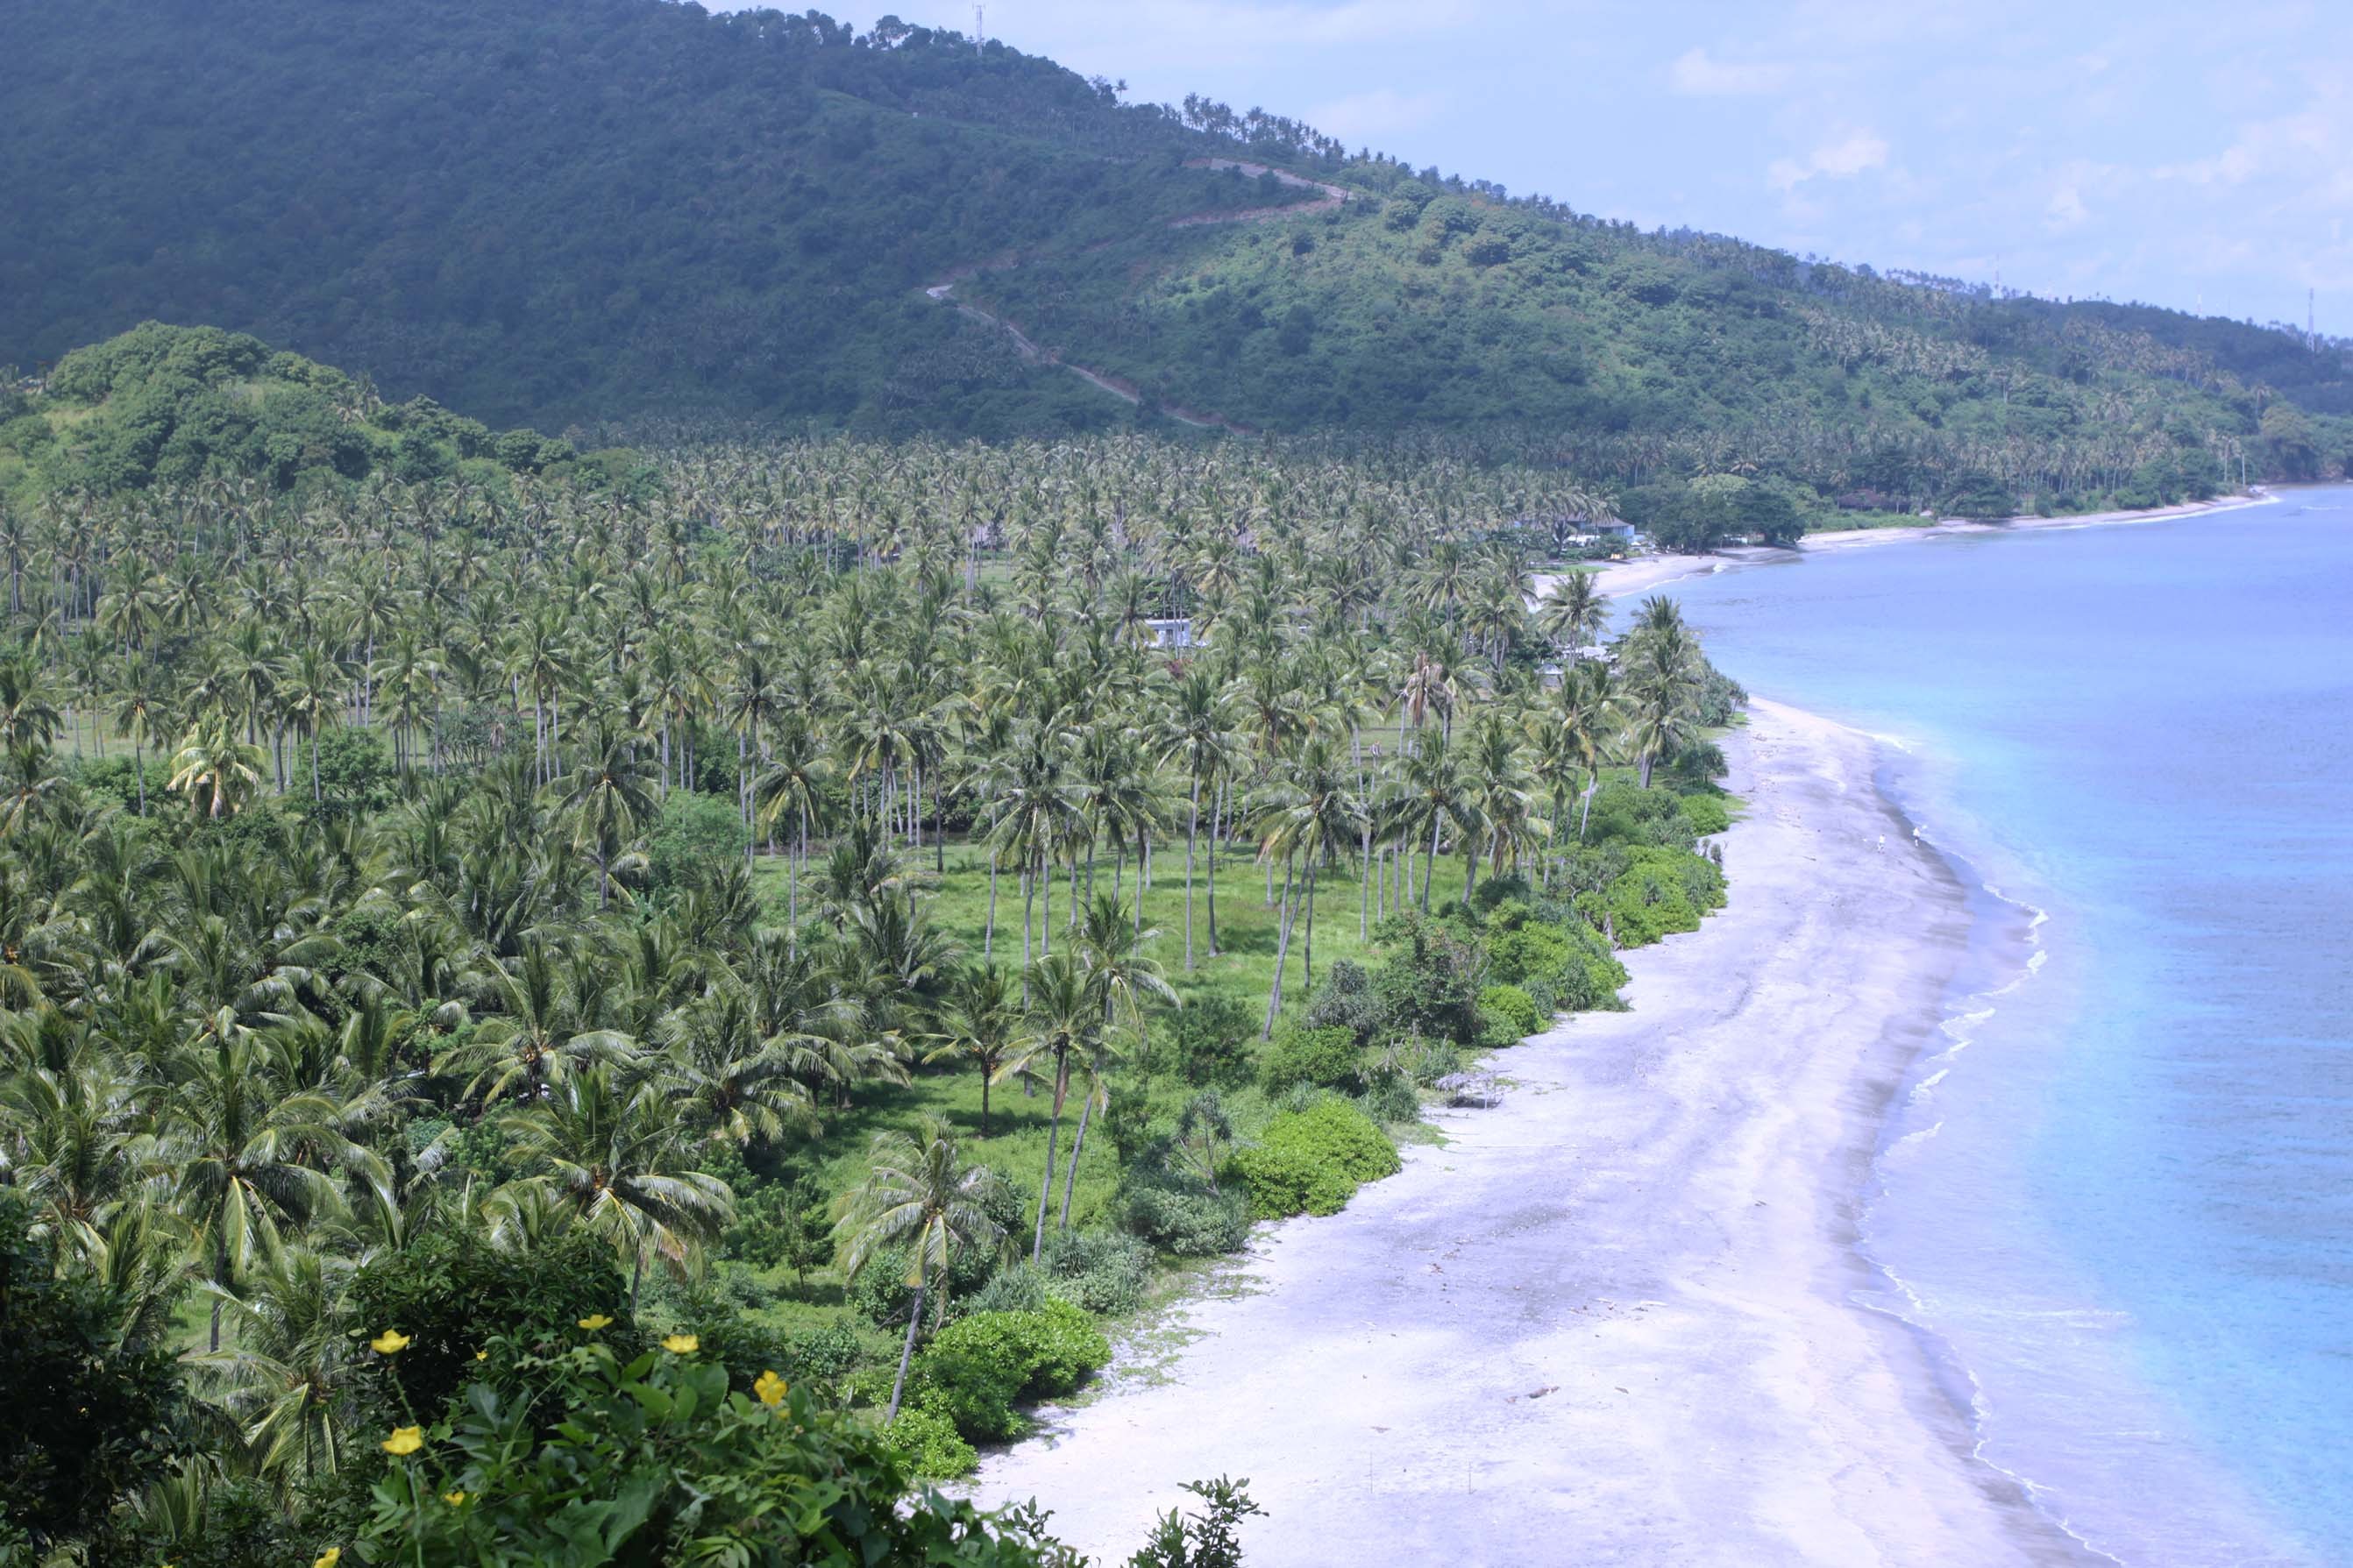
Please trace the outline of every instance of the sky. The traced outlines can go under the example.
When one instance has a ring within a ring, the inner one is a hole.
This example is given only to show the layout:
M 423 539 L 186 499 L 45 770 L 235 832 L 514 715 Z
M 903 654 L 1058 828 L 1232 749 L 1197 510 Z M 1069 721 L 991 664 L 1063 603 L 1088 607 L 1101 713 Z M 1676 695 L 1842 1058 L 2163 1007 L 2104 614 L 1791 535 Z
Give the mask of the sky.
M 2353 337 L 2353 0 L 990 0 L 987 36 L 1129 85 L 1130 98 L 1176 102 L 1190 92 L 1302 119 L 1346 142 L 1642 226 L 1689 226 L 1809 254 L 2004 285 L 2053 297 L 2104 297 L 2301 326 L 2312 288 L 2321 332 Z M 970 0 L 867 0 L 834 13 L 863 28 L 882 14 L 970 33 Z

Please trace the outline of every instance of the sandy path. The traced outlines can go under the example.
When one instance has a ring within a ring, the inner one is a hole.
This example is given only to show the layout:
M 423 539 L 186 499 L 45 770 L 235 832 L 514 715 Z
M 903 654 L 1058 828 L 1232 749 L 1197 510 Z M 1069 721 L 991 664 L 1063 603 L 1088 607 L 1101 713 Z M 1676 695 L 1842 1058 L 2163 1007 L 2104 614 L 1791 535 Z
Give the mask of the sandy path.
M 1725 840 L 1736 900 L 1700 931 L 1630 955 L 1632 1012 L 1577 1016 L 1503 1058 L 1515 1089 L 1499 1109 L 1448 1117 L 1449 1146 L 1409 1152 L 1403 1173 L 1366 1189 L 1344 1215 L 1264 1230 L 1245 1269 L 1255 1289 L 1187 1308 L 1195 1332 L 1159 1384 L 1110 1394 L 1057 1419 L 1050 1434 L 987 1461 L 974 1489 L 987 1502 L 1041 1497 L 1069 1541 L 1119 1562 L 1187 1479 L 1233 1473 L 1271 1513 L 1245 1536 L 1254 1563 L 1990 1564 L 2066 1560 L 2066 1549 L 1968 1452 L 1968 1439 L 1902 1331 L 1849 1301 L 1869 1281 L 1850 1247 L 1853 1205 L 1883 1100 L 1928 1032 L 1966 925 L 1957 889 L 1871 787 L 1872 750 L 1861 735 L 1763 702 L 1726 748 L 1751 810 Z
M 955 304 L 963 315 L 1007 331 L 1024 360 L 1059 366 L 1072 373 L 1092 385 L 1133 405 L 1143 403 L 1142 392 L 1125 380 L 1064 359 L 1058 352 L 1039 346 L 1015 323 L 951 296 L 956 284 L 987 268 L 1018 266 L 1029 258 L 1013 254 L 987 264 L 972 263 L 954 268 L 944 280 L 923 289 L 933 300 Z M 1200 157 L 1186 160 L 1186 167 L 1237 171 L 1251 178 L 1271 174 L 1282 185 L 1321 192 L 1319 199 L 1310 203 L 1190 215 L 1168 220 L 1166 226 L 1172 229 L 1229 224 L 1247 224 L 1330 210 L 1352 199 L 1349 190 L 1245 160 Z M 1155 411 L 1178 422 L 1201 428 L 1221 428 L 1236 434 L 1255 434 L 1253 428 L 1221 416 L 1155 400 Z

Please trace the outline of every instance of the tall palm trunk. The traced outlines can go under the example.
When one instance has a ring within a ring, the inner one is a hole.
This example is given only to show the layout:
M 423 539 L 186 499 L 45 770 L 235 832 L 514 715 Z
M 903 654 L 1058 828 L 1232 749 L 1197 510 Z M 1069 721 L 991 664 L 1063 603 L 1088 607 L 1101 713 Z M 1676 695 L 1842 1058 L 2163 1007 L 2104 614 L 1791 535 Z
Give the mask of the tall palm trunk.
M 923 1312 L 926 1289 L 925 1285 L 919 1283 L 914 1287 L 910 1319 L 885 1422 L 894 1421 L 899 1411 L 908 1372 Z
M 1305 972 L 1304 978 L 1307 994 L 1312 998 L 1314 979 L 1313 947 L 1318 869 L 1316 864 L 1311 860 L 1305 890 L 1306 909 L 1306 924 L 1303 952 Z
M 1283 976 L 1294 911 L 1291 896 L 1295 857 L 1286 857 L 1286 872 L 1280 914 L 1277 961 L 1271 987 L 1267 1016 L 1261 1036 L 1262 1040 L 1269 1039 L 1281 1006 Z
M 1428 913 L 1430 878 L 1439 851 L 1440 833 L 1443 819 L 1441 815 L 1434 814 L 1429 851 L 1424 862 L 1419 896 L 1420 908 L 1423 914 Z
M 1198 826 L 1198 809 L 1200 791 L 1200 778 L 1197 772 L 1193 778 L 1188 819 L 1185 913 L 1185 968 L 1187 973 L 1193 972 L 1196 965 L 1194 947 L 1194 882 Z
M 1075 1181 L 1095 1095 L 1092 1089 L 1082 1100 L 1082 1114 L 1076 1129 L 1068 1163 L 1060 1211 L 1058 1229 L 1066 1234 L 1069 1230 Z
M 1069 1078 L 1066 1051 L 1057 1054 L 1056 1075 L 1050 1126 L 1050 1133 L 1033 1238 L 1032 1264 L 1037 1263 L 1041 1256 L 1046 1216 L 1052 1187 L 1060 1121 L 1064 1109 Z
M 1213 959 L 1220 955 L 1217 926 L 1216 894 L 1216 869 L 1221 841 L 1221 823 L 1226 784 L 1221 779 L 1213 805 L 1212 830 L 1209 842 L 1207 881 L 1207 933 L 1208 954 Z

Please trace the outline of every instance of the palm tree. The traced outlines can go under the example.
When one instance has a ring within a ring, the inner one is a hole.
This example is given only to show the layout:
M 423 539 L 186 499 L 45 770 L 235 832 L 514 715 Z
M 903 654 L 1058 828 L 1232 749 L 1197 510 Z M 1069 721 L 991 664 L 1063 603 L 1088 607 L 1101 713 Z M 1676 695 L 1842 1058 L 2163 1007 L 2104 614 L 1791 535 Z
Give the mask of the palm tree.
M 1029 971 L 1028 984 L 1030 994 L 1029 1032 L 1018 1041 L 1011 1057 L 999 1068 L 996 1077 L 1035 1074 L 1043 1065 L 1051 1065 L 1052 1094 L 1049 1140 L 1033 1236 L 1032 1262 L 1041 1256 L 1046 1216 L 1053 1177 L 1060 1127 L 1069 1091 L 1073 1057 L 1083 1054 L 1103 1028 L 1104 1006 L 1077 958 L 1069 952 L 1043 956 Z
M 733 1193 L 722 1179 L 693 1168 L 675 1100 L 659 1083 L 626 1085 L 615 1068 L 600 1064 L 566 1076 L 543 1100 L 506 1114 L 512 1156 L 529 1173 L 517 1184 L 560 1207 L 632 1260 L 630 1310 L 637 1310 L 645 1263 L 653 1255 L 682 1267 L 694 1245 L 717 1234 L 733 1214 Z
M 1089 988 L 1102 999 L 1105 1027 L 1081 1055 L 1081 1066 L 1087 1086 L 1067 1168 L 1059 1226 L 1067 1231 L 1076 1176 L 1092 1108 L 1104 1098 L 1105 1073 L 1113 1052 L 1113 1029 L 1122 1014 L 1140 1047 L 1146 1036 L 1142 1005 L 1146 996 L 1174 1007 L 1179 1000 L 1157 964 L 1143 950 L 1159 932 L 1136 930 L 1125 919 L 1116 893 L 1098 898 L 1090 907 L 1078 939 L 1081 966 Z
M 343 1448 L 338 1410 L 346 1402 L 354 1332 L 345 1308 L 344 1283 L 351 1264 L 298 1244 L 273 1240 L 236 1292 L 207 1282 L 216 1312 L 224 1306 L 239 1324 L 234 1345 L 192 1358 L 223 1411 L 238 1423 L 241 1435 L 262 1473 L 298 1482 L 319 1480 L 338 1471 Z
M 1539 629 L 1563 650 L 1571 663 L 1579 662 L 1579 650 L 1595 641 L 1608 616 L 1607 601 L 1597 589 L 1598 574 L 1582 571 L 1572 571 L 1554 578 L 1540 599 L 1536 614 Z
M 904 1282 L 911 1291 L 909 1322 L 885 1422 L 896 1419 L 927 1295 L 937 1286 L 936 1315 L 943 1310 L 952 1259 L 957 1249 L 974 1247 L 993 1249 L 1003 1247 L 1005 1235 L 983 1206 L 999 1178 L 985 1165 L 961 1163 L 951 1131 L 936 1119 L 924 1117 L 913 1135 L 891 1130 L 874 1134 L 867 1178 L 844 1199 L 835 1231 L 844 1276 L 854 1279 L 883 1250 L 904 1246 L 909 1257 Z
M 1388 817 L 1409 846 L 1426 836 L 1429 845 L 1419 894 L 1421 910 L 1427 913 L 1431 869 L 1438 856 L 1442 831 L 1451 824 L 1466 849 L 1469 843 L 1471 781 L 1451 750 L 1444 731 L 1423 736 L 1413 753 L 1404 760 L 1401 774 L 1389 803 Z M 1406 871 L 1410 879 L 1410 847 Z
M 799 713 L 792 713 L 778 726 L 766 767 L 756 786 L 758 823 L 768 832 L 773 850 L 775 826 L 781 817 L 797 825 L 797 847 L 787 857 L 788 889 L 788 930 L 797 929 L 797 882 L 807 862 L 810 829 L 822 822 L 825 786 L 830 776 L 830 765 L 814 731 Z
M 609 907 L 611 888 L 610 861 L 617 848 L 653 816 L 657 805 L 648 784 L 648 771 L 630 735 L 610 725 L 598 725 L 574 768 L 562 778 L 564 805 L 575 819 L 575 845 L 591 850 L 597 868 L 599 909 Z
M 742 985 L 729 981 L 670 1011 L 656 1032 L 661 1053 L 654 1061 L 657 1075 L 690 1122 L 707 1125 L 709 1138 L 741 1144 L 778 1138 L 791 1123 L 813 1125 L 808 1088 L 792 1077 L 797 1056 L 786 1042 L 761 1038 L 753 998 Z
M 308 741 L 311 766 L 314 806 L 323 802 L 320 768 L 319 735 L 322 729 L 342 721 L 344 715 L 348 675 L 323 645 L 311 642 L 300 649 L 280 685 L 288 714 Z
M 253 1036 L 222 1037 L 211 1050 L 195 1053 L 162 1117 L 162 1167 L 174 1173 L 176 1208 L 201 1234 L 211 1282 L 225 1290 L 233 1288 L 244 1268 L 275 1244 L 280 1221 L 305 1224 L 343 1212 L 346 1202 L 328 1170 L 338 1167 L 381 1187 L 388 1179 L 382 1161 L 346 1134 L 349 1106 L 320 1089 L 289 1089 L 281 1054 Z M 221 1299 L 215 1297 L 208 1349 L 220 1349 Z
M 1263 859 L 1281 856 L 1286 867 L 1285 889 L 1291 885 L 1290 867 L 1303 863 L 1306 870 L 1306 984 L 1312 991 L 1314 896 L 1319 872 L 1343 847 L 1356 840 L 1365 810 L 1352 791 L 1350 773 L 1329 737 L 1311 736 L 1283 765 L 1278 781 L 1261 795 L 1257 809 Z M 1283 975 L 1294 913 L 1287 894 L 1279 926 L 1277 958 L 1262 1037 L 1269 1037 L 1281 1007 Z
M 226 712 L 216 712 L 203 719 L 189 730 L 173 761 L 174 771 L 167 787 L 186 792 L 195 816 L 217 819 L 233 816 L 261 785 L 261 750 L 237 736 L 235 721 Z
M 1189 781 L 1186 877 L 1185 969 L 1194 971 L 1193 891 L 1201 803 L 1205 786 L 1229 772 L 1235 761 L 1234 734 L 1221 685 L 1208 669 L 1195 668 L 1177 679 L 1156 732 L 1162 759 L 1178 764 Z M 1219 956 L 1215 915 L 1215 871 L 1218 847 L 1214 818 L 1208 875 L 1209 956 Z
M 1583 840 L 1600 768 L 1609 758 L 1610 735 L 1619 717 L 1619 698 L 1615 679 L 1608 663 L 1595 661 L 1578 664 L 1564 673 L 1555 710 L 1542 721 L 1545 731 L 1585 774 L 1578 837 Z
M 1012 1055 L 1022 1022 L 1019 1007 L 1006 971 L 986 962 L 969 965 L 958 973 L 937 1019 L 939 1045 L 925 1056 L 926 1062 L 953 1058 L 968 1060 L 979 1070 L 981 1092 L 980 1137 L 990 1136 L 990 1090 L 994 1080 Z
M 1466 812 L 1485 841 L 1493 871 L 1499 876 L 1528 841 L 1548 831 L 1548 824 L 1529 815 L 1531 778 L 1523 757 L 1519 733 L 1503 713 L 1490 707 L 1479 715 L 1472 729 L 1467 762 L 1472 788 Z M 1478 857 L 1474 847 L 1466 843 L 1466 902 L 1475 886 Z
M 117 700 L 111 717 L 115 732 L 127 736 L 132 742 L 140 816 L 146 815 L 145 774 L 143 758 L 143 746 L 151 739 L 161 701 L 157 673 L 143 654 L 135 651 L 125 656 L 115 677 Z

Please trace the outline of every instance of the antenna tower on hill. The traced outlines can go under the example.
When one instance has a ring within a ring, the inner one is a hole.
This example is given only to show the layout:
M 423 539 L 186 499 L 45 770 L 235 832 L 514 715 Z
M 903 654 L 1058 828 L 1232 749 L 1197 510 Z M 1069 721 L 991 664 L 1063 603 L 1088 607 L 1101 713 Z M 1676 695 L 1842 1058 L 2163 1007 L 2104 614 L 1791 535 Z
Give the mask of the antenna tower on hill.
M 973 9 L 975 21 L 974 38 L 976 54 L 983 49 L 985 43 L 985 29 L 984 26 L 985 7 L 984 4 L 976 4 Z

